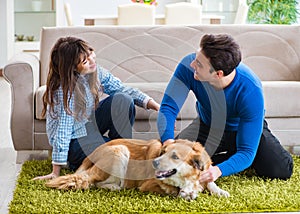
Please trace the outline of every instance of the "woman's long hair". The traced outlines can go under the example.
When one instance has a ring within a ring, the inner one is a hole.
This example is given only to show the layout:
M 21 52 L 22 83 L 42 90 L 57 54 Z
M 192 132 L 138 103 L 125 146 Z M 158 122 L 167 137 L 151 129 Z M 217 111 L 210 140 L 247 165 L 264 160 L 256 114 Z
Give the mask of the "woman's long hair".
M 64 109 L 69 115 L 73 115 L 77 120 L 83 116 L 86 117 L 86 95 L 83 87 L 80 80 L 80 75 L 77 70 L 78 64 L 82 61 L 82 57 L 87 58 L 93 50 L 86 42 L 81 39 L 73 37 L 66 37 L 58 39 L 58 40 L 52 49 L 49 67 L 49 71 L 46 84 L 47 86 L 45 94 L 43 96 L 43 107 L 42 116 L 46 116 L 47 104 L 49 107 L 49 111 L 50 115 L 54 118 L 55 116 L 54 107 L 59 101 L 55 99 L 55 90 L 56 92 L 60 86 L 63 92 L 63 103 Z M 93 93 L 96 108 L 99 100 L 99 84 L 97 76 L 97 72 L 92 72 L 94 73 L 86 74 L 89 84 L 92 95 Z M 75 112 L 72 112 L 69 104 L 72 97 L 75 92 L 76 97 L 75 108 Z

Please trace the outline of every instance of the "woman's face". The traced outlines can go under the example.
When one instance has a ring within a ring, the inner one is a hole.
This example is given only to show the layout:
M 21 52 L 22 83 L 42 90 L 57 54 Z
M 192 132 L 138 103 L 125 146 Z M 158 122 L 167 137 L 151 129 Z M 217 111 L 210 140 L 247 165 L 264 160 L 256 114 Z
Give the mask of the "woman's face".
M 88 56 L 86 57 L 82 54 L 80 57 L 80 62 L 77 66 L 77 71 L 82 75 L 83 75 L 95 72 L 97 67 L 96 64 L 96 56 L 94 51 L 90 51 Z

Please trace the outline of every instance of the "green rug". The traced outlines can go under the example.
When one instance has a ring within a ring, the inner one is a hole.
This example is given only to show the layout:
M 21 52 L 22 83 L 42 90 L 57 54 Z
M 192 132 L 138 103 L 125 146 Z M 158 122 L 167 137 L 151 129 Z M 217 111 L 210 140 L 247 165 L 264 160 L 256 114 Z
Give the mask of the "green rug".
M 9 206 L 9 213 L 163 213 L 167 212 L 176 213 L 217 213 L 240 212 L 277 212 L 300 211 L 300 156 L 293 156 L 295 165 L 293 177 L 287 181 L 279 180 L 266 180 L 252 175 L 251 171 L 244 172 L 237 175 L 221 178 L 217 180 L 217 184 L 232 195 L 228 198 L 221 198 L 211 195 L 207 192 L 201 193 L 197 199 L 189 202 L 180 198 L 164 197 L 151 194 L 142 193 L 135 190 L 125 190 L 114 192 L 101 189 L 92 189 L 84 191 L 63 191 L 51 189 L 44 186 L 44 181 L 31 181 L 34 176 L 50 173 L 52 168 L 50 160 L 40 161 L 28 161 L 23 164 L 17 183 L 13 199 Z M 63 173 L 70 173 L 64 169 Z

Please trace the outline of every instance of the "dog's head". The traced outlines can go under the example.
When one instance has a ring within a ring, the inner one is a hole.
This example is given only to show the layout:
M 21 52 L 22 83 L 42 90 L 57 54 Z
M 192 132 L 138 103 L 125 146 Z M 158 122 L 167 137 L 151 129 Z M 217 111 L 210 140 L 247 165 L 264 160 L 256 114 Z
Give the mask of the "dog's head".
M 186 140 L 176 140 L 175 142 L 162 147 L 162 154 L 157 158 L 153 160 L 153 166 L 155 170 L 155 175 L 157 179 L 162 180 L 166 179 L 171 180 L 176 183 L 189 178 L 189 177 L 193 177 L 193 179 L 199 179 L 201 171 L 207 169 L 211 164 L 211 160 L 209 156 L 202 145 L 197 142 L 193 142 Z

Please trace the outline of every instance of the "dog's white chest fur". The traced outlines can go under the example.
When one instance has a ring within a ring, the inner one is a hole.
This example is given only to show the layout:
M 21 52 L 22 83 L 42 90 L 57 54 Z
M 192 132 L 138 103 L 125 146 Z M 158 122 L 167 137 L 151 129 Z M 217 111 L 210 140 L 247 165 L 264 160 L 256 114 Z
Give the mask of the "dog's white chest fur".
M 199 176 L 195 175 L 192 176 L 192 175 L 188 177 L 179 174 L 178 172 L 178 176 L 176 176 L 163 180 L 163 182 L 173 186 L 175 186 L 179 187 L 180 191 L 179 192 L 179 196 L 187 200 L 193 200 L 196 198 L 197 198 L 199 192 L 201 193 L 204 189 L 200 184 L 199 180 Z

